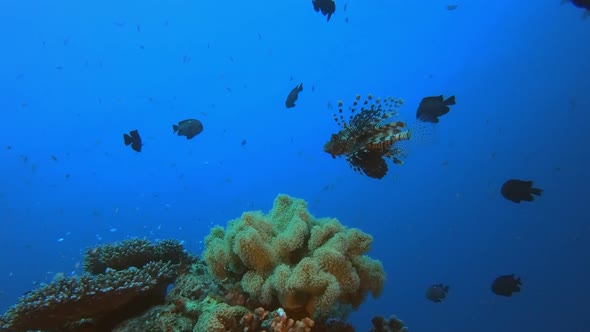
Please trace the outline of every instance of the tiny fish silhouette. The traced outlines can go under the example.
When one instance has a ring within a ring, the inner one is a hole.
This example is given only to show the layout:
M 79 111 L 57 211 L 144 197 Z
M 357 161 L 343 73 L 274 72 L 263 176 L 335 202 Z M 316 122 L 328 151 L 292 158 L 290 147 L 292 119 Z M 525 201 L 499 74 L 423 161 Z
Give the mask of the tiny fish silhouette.
M 543 190 L 538 188 L 533 188 L 533 181 L 526 181 L 515 179 L 510 179 L 503 184 L 501 189 L 501 193 L 504 198 L 511 201 L 515 203 L 519 203 L 522 201 L 527 201 L 531 202 L 535 200 L 533 195 L 541 196 Z
M 515 276 L 514 273 L 510 275 L 505 275 L 497 277 L 493 282 L 491 289 L 493 293 L 500 296 L 511 297 L 512 294 L 516 292 L 520 292 L 520 287 L 522 284 L 520 278 Z
M 287 108 L 291 108 L 295 106 L 295 102 L 298 98 L 298 94 L 303 90 L 303 83 L 298 84 L 300 85 L 294 87 L 289 93 L 285 103 Z
M 443 95 L 439 96 L 426 97 L 422 99 L 422 100 L 417 111 L 416 116 L 417 119 L 423 122 L 438 123 L 439 121 L 438 117 L 447 114 L 450 110 L 449 105 L 455 105 L 455 96 L 452 96 L 444 100 Z
M 436 285 L 432 285 L 427 289 L 426 294 L 426 298 L 431 301 L 436 303 L 440 303 L 446 296 L 450 288 L 450 286 L 441 284 L 434 284 Z
M 321 10 L 322 15 L 327 16 L 327 21 L 329 21 L 336 8 L 335 2 L 332 0 L 312 0 L 313 5 L 316 12 L 320 12 Z
M 191 139 L 203 131 L 203 126 L 200 120 L 193 119 L 188 119 L 181 121 L 177 124 L 172 125 L 173 131 L 179 135 L 177 136 L 184 136 L 188 139 Z
M 124 142 L 126 146 L 132 145 L 131 146 L 132 149 L 137 152 L 141 152 L 142 146 L 142 141 L 140 136 L 138 132 L 138 130 L 133 130 L 128 134 L 123 134 Z

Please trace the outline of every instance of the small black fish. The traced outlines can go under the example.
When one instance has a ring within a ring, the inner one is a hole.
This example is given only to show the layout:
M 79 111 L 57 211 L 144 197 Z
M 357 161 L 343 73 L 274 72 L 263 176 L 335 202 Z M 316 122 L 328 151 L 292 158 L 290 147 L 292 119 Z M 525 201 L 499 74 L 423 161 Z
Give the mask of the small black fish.
M 450 288 L 450 286 L 441 284 L 434 284 L 436 285 L 432 285 L 427 289 L 426 294 L 426 298 L 431 301 L 436 303 L 440 303 L 446 296 Z
M 327 21 L 329 21 L 336 8 L 335 2 L 332 0 L 312 0 L 313 6 L 314 6 L 314 10 L 317 12 L 321 11 L 321 13 L 325 16 L 327 16 Z
M 522 284 L 520 278 L 515 276 L 514 273 L 510 275 L 505 275 L 497 277 L 493 282 L 491 289 L 494 294 L 501 296 L 509 297 L 515 292 L 520 292 L 520 287 Z
M 123 136 L 125 145 L 127 146 L 131 145 L 132 149 L 137 152 L 141 152 L 142 146 L 142 141 L 140 136 L 138 132 L 138 130 L 133 130 L 128 134 L 124 134 Z
M 198 120 L 194 119 L 185 119 L 187 120 L 180 121 L 177 125 L 173 125 L 173 131 L 179 135 L 177 136 L 186 136 L 187 139 L 191 139 L 203 131 L 203 127 L 202 123 Z
M 458 5 L 454 4 L 450 5 L 448 5 L 447 4 L 446 9 L 450 11 L 454 10 L 458 8 Z
M 543 190 L 538 188 L 533 188 L 533 181 L 526 181 L 515 179 L 510 179 L 503 184 L 501 189 L 501 193 L 503 197 L 515 203 L 520 203 L 522 200 L 531 202 L 535 200 L 533 195 L 541 196 Z
M 427 97 L 423 98 L 420 104 L 416 114 L 416 118 L 421 121 L 426 122 L 434 123 L 438 123 L 439 121 L 438 117 L 447 114 L 450 110 L 449 105 L 455 105 L 455 96 L 452 96 L 445 100 L 443 99 L 443 95 L 438 96 Z
M 295 106 L 295 102 L 298 98 L 298 94 L 303 90 L 303 85 L 301 82 L 299 85 L 294 87 L 289 93 L 285 103 L 287 108 L 291 108 Z

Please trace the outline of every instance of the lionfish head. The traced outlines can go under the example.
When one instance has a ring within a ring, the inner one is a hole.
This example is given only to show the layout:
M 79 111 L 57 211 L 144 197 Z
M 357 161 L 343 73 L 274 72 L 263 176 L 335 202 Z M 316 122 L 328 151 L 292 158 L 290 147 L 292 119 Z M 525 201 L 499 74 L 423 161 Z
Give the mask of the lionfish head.
M 345 154 L 347 151 L 346 144 L 343 143 L 337 134 L 332 134 L 330 140 L 324 144 L 324 152 L 329 153 L 334 158 L 341 155 Z

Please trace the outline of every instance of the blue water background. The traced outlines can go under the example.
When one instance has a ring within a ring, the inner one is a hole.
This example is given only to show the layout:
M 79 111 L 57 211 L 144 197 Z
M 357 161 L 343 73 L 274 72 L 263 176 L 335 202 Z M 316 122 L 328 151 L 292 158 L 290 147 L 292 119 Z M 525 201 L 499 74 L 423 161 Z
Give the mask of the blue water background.
M 590 76 L 590 20 L 583 20 L 581 10 L 557 0 L 519 3 L 512 1 L 459 1 L 456 11 L 446 10 L 447 1 L 337 0 L 338 9 L 330 22 L 313 10 L 310 1 L 76 1 L 4 1 L 0 6 L 1 51 L 0 56 L 0 206 L 2 262 L 0 270 L 0 308 L 3 312 L 19 295 L 59 273 L 79 273 L 84 248 L 137 236 L 153 239 L 176 238 L 184 241 L 188 249 L 198 254 L 211 225 L 224 224 L 247 210 L 269 210 L 278 192 L 306 199 L 314 216 L 334 216 L 347 226 L 360 228 L 375 237 L 370 255 L 382 261 L 389 277 L 381 298 L 367 301 L 350 319 L 360 331 L 368 330 L 372 315 L 398 314 L 413 331 L 589 331 L 588 300 L 590 296 L 590 215 L 588 211 Z M 342 159 L 332 159 L 321 147 L 338 128 L 327 103 L 351 102 L 355 94 L 404 97 L 400 118 L 415 128 L 415 110 L 423 96 L 456 94 L 457 103 L 435 128 L 416 127 L 422 137 L 406 145 L 408 153 L 404 166 L 390 165 L 390 172 L 382 181 L 355 174 Z M 501 184 L 508 178 L 532 179 L 545 192 L 534 203 L 512 204 L 498 195 Z M 523 291 L 508 299 L 495 296 L 490 290 L 491 281 L 500 274 L 516 273 L 523 278 Z M 201 119 L 206 130 L 190 142 L 172 134 L 172 124 L 189 117 Z M 442 304 L 434 304 L 424 298 L 425 288 L 434 283 L 450 284 L 452 290 Z M 122 134 L 138 128 L 145 144 L 140 154 L 123 145 Z M 305 84 L 294 109 L 284 108 L 286 93 L 301 81 Z

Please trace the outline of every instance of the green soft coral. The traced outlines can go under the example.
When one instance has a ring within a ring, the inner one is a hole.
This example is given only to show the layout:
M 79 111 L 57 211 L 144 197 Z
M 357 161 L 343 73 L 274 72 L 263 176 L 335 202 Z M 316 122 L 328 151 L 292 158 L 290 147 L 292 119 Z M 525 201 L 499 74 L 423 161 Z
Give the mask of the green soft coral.
M 206 248 L 203 256 L 214 276 L 223 279 L 228 277 L 239 281 L 244 291 L 265 305 L 282 305 L 287 311 L 300 312 L 309 315 L 328 312 L 335 303 L 350 304 L 354 307 L 360 305 L 370 291 L 375 298 L 381 293 L 386 276 L 380 262 L 367 256 L 373 237 L 359 230 L 346 228 L 333 218 L 314 218 L 309 212 L 305 201 L 280 194 L 275 200 L 272 210 L 267 214 L 260 212 L 246 212 L 238 219 L 231 221 L 226 230 L 218 226 L 212 229 L 211 234 L 205 239 Z

